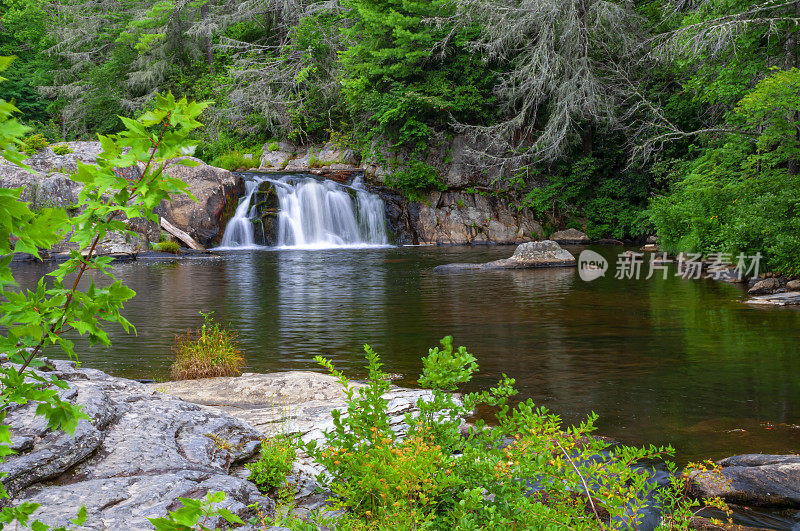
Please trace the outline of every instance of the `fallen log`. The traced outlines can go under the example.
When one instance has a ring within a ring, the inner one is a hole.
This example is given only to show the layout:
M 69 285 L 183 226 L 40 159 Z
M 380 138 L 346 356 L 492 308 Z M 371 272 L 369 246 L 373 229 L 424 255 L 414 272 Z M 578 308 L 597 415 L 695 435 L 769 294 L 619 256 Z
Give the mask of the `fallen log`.
M 188 246 L 189 248 L 202 251 L 206 250 L 204 247 L 187 233 L 179 229 L 166 220 L 165 218 L 161 217 L 160 220 L 160 226 L 165 230 Z

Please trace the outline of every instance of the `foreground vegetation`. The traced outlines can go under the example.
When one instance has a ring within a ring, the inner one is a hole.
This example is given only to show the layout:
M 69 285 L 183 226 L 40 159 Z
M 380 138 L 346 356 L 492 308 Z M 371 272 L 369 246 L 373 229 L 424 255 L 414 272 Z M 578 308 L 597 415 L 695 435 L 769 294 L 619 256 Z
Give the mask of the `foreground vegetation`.
M 472 172 L 503 176 L 493 182 L 495 192 L 509 195 L 521 207 L 532 207 L 546 221 L 547 229 L 577 226 L 593 237 L 639 238 L 656 231 L 670 251 L 762 253 L 772 270 L 800 274 L 797 176 L 800 169 L 798 70 L 800 1 L 700 0 L 695 2 L 587 0 L 245 0 L 165 1 L 1 0 L 0 54 L 19 55 L 0 96 L 17 102 L 25 122 L 35 128 L 25 151 L 50 143 L 117 131 L 117 115 L 127 116 L 151 107 L 159 90 L 217 102 L 203 113 L 209 128 L 196 133 L 199 157 L 231 169 L 253 166 L 266 142 L 281 138 L 297 143 L 335 141 L 387 166 L 389 182 L 413 196 L 444 187 L 440 173 L 451 158 L 450 145 L 455 134 L 466 138 Z
M 170 375 L 173 380 L 179 380 L 241 375 L 241 370 L 245 363 L 238 341 L 236 332 L 226 329 L 213 319 L 213 312 L 201 312 L 205 320 L 199 329 L 187 331 L 185 336 L 177 336 L 174 351 L 177 357 L 170 370 Z
M 418 384 L 432 391 L 430 399 L 419 399 L 417 413 L 406 415 L 407 430 L 401 434 L 392 429 L 385 394 L 389 389 L 389 375 L 382 371 L 379 357 L 369 346 L 365 347 L 368 376 L 366 385 L 353 385 L 324 358 L 317 361 L 339 379 L 347 395 L 347 410 L 333 412 L 334 428 L 321 446 L 312 442 L 302 449 L 326 470 L 319 480 L 331 493 L 329 510 L 340 511 L 338 518 L 315 516 L 305 519 L 291 516 L 292 503 L 291 486 L 285 483 L 299 443 L 289 435 L 279 435 L 264 441 L 258 462 L 248 465 L 253 479 L 265 493 L 275 496 L 280 503 L 276 516 L 258 515 L 251 523 L 258 526 L 282 525 L 293 529 L 317 529 L 316 525 L 334 526 L 338 529 L 441 529 L 454 530 L 493 529 L 641 529 L 650 512 L 649 525 L 662 529 L 688 529 L 700 507 L 706 505 L 730 514 L 722 500 L 693 500 L 687 495 L 689 470 L 706 466 L 692 465 L 681 475 L 668 463 L 672 476 L 666 484 L 655 483 L 653 463 L 673 453 L 670 447 L 635 448 L 612 444 L 594 435 L 594 415 L 578 426 L 564 427 L 559 417 L 527 400 L 512 408 L 508 402 L 516 393 L 513 380 L 504 376 L 494 389 L 459 396 L 452 393 L 478 370 L 476 359 L 463 347 L 455 348 L 448 336 L 422 360 L 424 369 Z M 158 530 L 182 529 L 176 523 L 197 530 L 216 515 L 232 521 L 228 513 L 215 511 L 221 495 L 210 495 L 206 501 L 185 500 L 185 508 L 163 519 L 152 519 Z M 463 422 L 478 407 L 490 408 L 496 412 L 491 426 L 479 421 L 470 427 Z
M 13 405 L 38 402 L 36 412 L 50 429 L 74 433 L 80 419 L 88 419 L 79 406 L 61 398 L 59 392 L 69 385 L 46 371 L 34 371 L 43 366 L 42 355 L 54 350 L 75 359 L 74 343 L 64 335 L 71 332 L 86 337 L 90 343 L 108 346 L 110 342 L 103 323 L 117 323 L 129 332 L 133 326 L 120 314 L 123 304 L 136 294 L 114 278 L 110 257 L 96 255 L 99 242 L 111 232 L 129 233 L 125 219 L 144 218 L 158 220 L 152 208 L 173 193 L 182 193 L 187 185 L 164 174 L 165 165 L 194 146 L 189 134 L 201 125 L 196 119 L 207 105 L 178 100 L 170 94 L 157 97 L 152 109 L 135 120 L 124 118 L 125 130 L 118 134 L 99 137 L 103 150 L 94 165 L 78 164 L 78 171 L 70 177 L 83 185 L 75 215 L 69 217 L 63 208 L 43 208 L 34 213 L 20 198 L 23 189 L 0 189 L 0 354 L 4 359 L 0 370 L 0 458 L 13 454 L 10 426 L 6 422 L 6 416 Z M 16 253 L 28 253 L 39 258 L 39 249 L 48 249 L 63 241 L 71 244 L 70 258 L 40 280 L 33 290 L 20 290 L 16 285 L 11 263 Z M 19 109 L 0 98 L 0 157 L 10 163 L 22 166 L 24 137 L 30 130 L 14 118 Z M 44 531 L 50 527 L 30 518 L 39 506 L 33 503 L 11 504 L 5 499 L 0 512 L 0 528 L 7 525 Z M 129 179 L 117 169 L 140 166 L 139 178 Z M 76 507 L 75 525 L 81 525 L 86 519 L 86 511 Z M 88 279 L 87 271 L 104 278 L 102 286 Z M 0 57 L 0 73 L 11 59 Z M 9 498 L 8 491 L 0 484 L 0 498 Z M 185 158 L 180 164 L 195 164 Z

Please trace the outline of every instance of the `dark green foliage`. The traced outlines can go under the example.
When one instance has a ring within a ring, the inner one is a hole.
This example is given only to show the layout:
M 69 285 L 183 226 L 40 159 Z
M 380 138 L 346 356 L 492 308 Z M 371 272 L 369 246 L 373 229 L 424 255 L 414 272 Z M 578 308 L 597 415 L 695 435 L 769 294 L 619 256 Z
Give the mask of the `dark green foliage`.
M 296 457 L 297 442 L 293 437 L 286 435 L 278 435 L 262 440 L 261 447 L 258 461 L 245 465 L 250 472 L 249 480 L 256 484 L 263 493 L 269 494 L 286 485 L 286 477 L 291 470 Z
M 431 190 L 438 190 L 442 191 L 446 189 L 439 177 L 437 169 L 423 161 L 413 159 L 404 163 L 400 169 L 390 172 L 385 182 L 405 192 L 408 197 L 413 200 L 417 200 L 421 197 L 423 192 Z
M 670 194 L 654 200 L 650 210 L 651 217 L 666 248 L 671 251 L 722 252 L 730 255 L 762 253 L 770 268 L 792 275 L 800 274 L 800 178 L 791 166 L 800 156 L 800 145 L 797 134 L 800 129 L 800 71 L 796 68 L 788 71 L 778 71 L 763 81 L 741 101 L 729 119 L 729 123 L 752 135 L 727 135 L 718 139 L 695 161 L 686 165 L 688 175 L 675 183 Z
M 437 128 L 447 125 L 451 116 L 472 121 L 484 120 L 491 114 L 493 75 L 474 53 L 469 53 L 465 45 L 471 33 L 455 29 L 453 25 L 436 25 L 428 19 L 451 16 L 454 12 L 452 3 L 447 0 L 393 0 L 387 1 L 365 0 L 348 0 L 343 4 L 351 10 L 349 16 L 355 23 L 344 30 L 351 46 L 342 54 L 343 94 L 358 122 L 356 126 L 368 141 L 376 137 L 416 150 L 423 150 Z M 455 33 L 442 44 L 449 32 Z
M 620 152 L 605 155 L 601 152 L 596 156 L 579 157 L 570 163 L 558 163 L 545 174 L 539 173 L 531 175 L 531 170 L 527 170 L 534 181 L 544 180 L 546 184 L 533 188 L 524 195 L 524 204 L 548 221 L 553 229 L 564 227 L 583 229 L 584 221 L 586 234 L 592 239 L 610 238 L 623 239 L 630 238 L 637 239 L 646 235 L 649 227 L 645 213 L 651 184 L 650 176 L 643 172 L 624 169 L 625 160 Z

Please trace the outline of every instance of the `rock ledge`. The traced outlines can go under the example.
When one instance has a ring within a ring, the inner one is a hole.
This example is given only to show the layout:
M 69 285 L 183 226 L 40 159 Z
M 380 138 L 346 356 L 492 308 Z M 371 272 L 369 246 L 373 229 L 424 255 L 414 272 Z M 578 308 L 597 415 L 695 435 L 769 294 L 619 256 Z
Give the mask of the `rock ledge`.
M 436 266 L 433 271 L 440 272 L 450 272 L 478 270 L 519 269 L 555 267 L 570 267 L 575 266 L 576 260 L 570 252 L 560 247 L 554 240 L 544 240 L 524 243 L 518 246 L 510 258 L 497 260 L 483 264 L 458 263 Z

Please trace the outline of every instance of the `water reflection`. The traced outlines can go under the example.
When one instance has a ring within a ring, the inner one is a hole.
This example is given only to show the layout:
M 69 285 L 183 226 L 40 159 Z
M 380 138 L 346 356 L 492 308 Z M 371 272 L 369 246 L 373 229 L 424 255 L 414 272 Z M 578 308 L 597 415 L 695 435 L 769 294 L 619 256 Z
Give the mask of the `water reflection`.
M 753 308 L 739 303 L 743 291 L 731 284 L 677 279 L 642 281 L 602 278 L 587 284 L 571 269 L 434 274 L 432 268 L 441 263 L 491 260 L 510 255 L 510 247 L 480 248 L 405 248 L 313 251 L 269 251 L 230 253 L 221 258 L 156 264 L 134 263 L 117 266 L 117 274 L 139 293 L 124 312 L 139 330 L 135 338 L 113 329 L 111 350 L 90 349 L 80 356 L 87 365 L 128 377 L 166 377 L 175 335 L 200 324 L 199 310 L 215 311 L 218 318 L 240 333 L 250 370 L 261 371 L 316 368 L 312 357 L 322 353 L 354 377 L 361 375 L 363 343 L 370 343 L 382 356 L 389 371 L 404 374 L 401 384 L 413 385 L 420 369 L 420 358 L 447 333 L 478 357 L 481 367 L 472 388 L 494 384 L 503 372 L 516 379 L 523 398 L 532 398 L 574 423 L 593 410 L 600 415 L 600 432 L 629 443 L 671 443 L 679 449 L 681 461 L 747 452 L 787 453 L 800 451 L 800 346 L 800 311 Z M 17 269 L 31 283 L 45 270 L 28 264 Z M 618 249 L 597 249 L 611 259 Z

